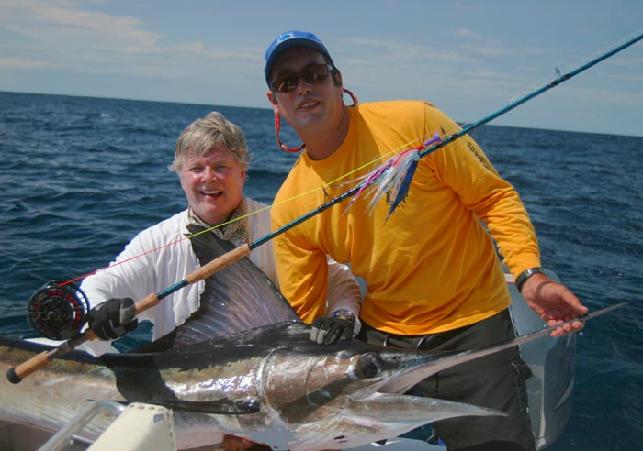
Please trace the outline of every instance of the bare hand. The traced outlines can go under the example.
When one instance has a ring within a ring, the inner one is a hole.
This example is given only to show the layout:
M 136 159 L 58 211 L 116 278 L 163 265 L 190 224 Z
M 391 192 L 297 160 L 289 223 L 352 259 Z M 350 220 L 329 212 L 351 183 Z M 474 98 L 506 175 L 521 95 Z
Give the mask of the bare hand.
M 224 451 L 245 451 L 250 449 L 257 445 L 257 444 L 243 437 L 236 436 L 231 434 L 224 434 L 222 443 Z
M 524 283 L 522 290 L 522 294 L 525 300 L 532 310 L 537 314 L 551 327 L 555 327 L 551 333 L 551 336 L 562 336 L 580 330 L 584 324 L 581 320 L 565 324 L 561 324 L 588 313 L 588 309 L 581 302 L 567 287 L 550 279 L 545 274 L 535 274 Z

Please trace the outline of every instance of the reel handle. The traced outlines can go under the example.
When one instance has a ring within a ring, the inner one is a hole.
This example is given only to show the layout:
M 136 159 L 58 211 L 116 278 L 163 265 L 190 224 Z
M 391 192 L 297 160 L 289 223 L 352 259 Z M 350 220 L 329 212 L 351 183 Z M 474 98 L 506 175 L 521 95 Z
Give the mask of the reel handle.
M 136 316 L 160 303 L 164 297 L 180 289 L 197 281 L 208 278 L 220 270 L 249 255 L 251 251 L 249 244 L 244 244 L 214 259 L 186 276 L 186 278 L 158 293 L 151 293 L 134 304 Z M 7 380 L 15 384 L 37 371 L 47 366 L 53 358 L 67 353 L 84 342 L 99 339 L 91 329 L 86 329 L 84 333 L 48 351 L 44 351 L 13 368 L 9 368 L 6 373 Z

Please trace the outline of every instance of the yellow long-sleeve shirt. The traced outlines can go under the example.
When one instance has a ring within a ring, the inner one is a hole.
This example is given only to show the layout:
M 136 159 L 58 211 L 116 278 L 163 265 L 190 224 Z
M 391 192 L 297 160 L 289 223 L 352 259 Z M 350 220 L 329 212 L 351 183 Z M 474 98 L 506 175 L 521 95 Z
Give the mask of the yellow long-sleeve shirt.
M 351 265 L 353 273 L 364 278 L 367 284 L 367 293 L 362 305 L 360 317 L 373 327 L 389 333 L 415 335 L 441 332 L 480 321 L 508 307 L 510 299 L 493 243 L 480 221 L 484 222 L 497 243 L 512 273 L 516 276 L 526 268 L 540 266 L 539 252 L 533 227 L 517 194 L 509 183 L 499 176 L 484 153 L 471 137 L 465 136 L 420 160 L 406 200 L 387 220 L 388 204 L 381 200 L 370 214 L 368 210 L 368 199 L 358 198 L 349 211 L 345 212 L 346 201 L 308 220 L 275 239 L 278 279 L 284 295 L 305 322 L 311 322 L 324 312 L 327 280 L 326 254 Z M 387 160 L 393 154 L 420 145 L 437 132 L 442 138 L 458 131 L 458 125 L 430 104 L 416 101 L 395 101 L 363 104 L 349 109 L 350 127 L 344 142 L 329 158 L 312 161 L 305 152 L 295 164 L 278 193 L 272 211 L 273 227 L 284 225 L 354 185 L 335 181 L 344 175 L 371 162 L 376 161 L 343 180 L 354 179 Z

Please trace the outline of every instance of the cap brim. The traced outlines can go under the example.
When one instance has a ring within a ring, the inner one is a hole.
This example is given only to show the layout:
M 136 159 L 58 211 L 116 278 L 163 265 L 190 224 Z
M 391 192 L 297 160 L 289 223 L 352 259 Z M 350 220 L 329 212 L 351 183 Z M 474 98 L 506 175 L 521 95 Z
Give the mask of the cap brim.
M 265 65 L 265 80 L 270 88 L 270 76 L 272 69 L 272 67 L 282 53 L 294 47 L 303 47 L 319 51 L 319 52 L 330 60 L 330 56 L 325 48 L 317 42 L 303 38 L 292 38 L 279 43 L 271 53 Z

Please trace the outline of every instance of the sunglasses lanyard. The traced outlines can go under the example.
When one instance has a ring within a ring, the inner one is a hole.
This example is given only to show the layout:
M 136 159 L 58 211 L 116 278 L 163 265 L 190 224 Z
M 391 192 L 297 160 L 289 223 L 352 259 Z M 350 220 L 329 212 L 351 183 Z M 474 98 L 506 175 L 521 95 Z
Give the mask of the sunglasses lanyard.
M 279 112 L 275 110 L 274 114 L 275 116 L 275 121 L 276 143 L 281 150 L 292 153 L 298 152 L 306 147 L 305 143 L 303 143 L 298 147 L 290 147 L 281 141 L 279 136 L 281 128 Z M 344 88 L 343 92 L 349 94 L 353 102 L 352 106 L 358 105 L 358 100 L 355 94 L 349 90 Z

